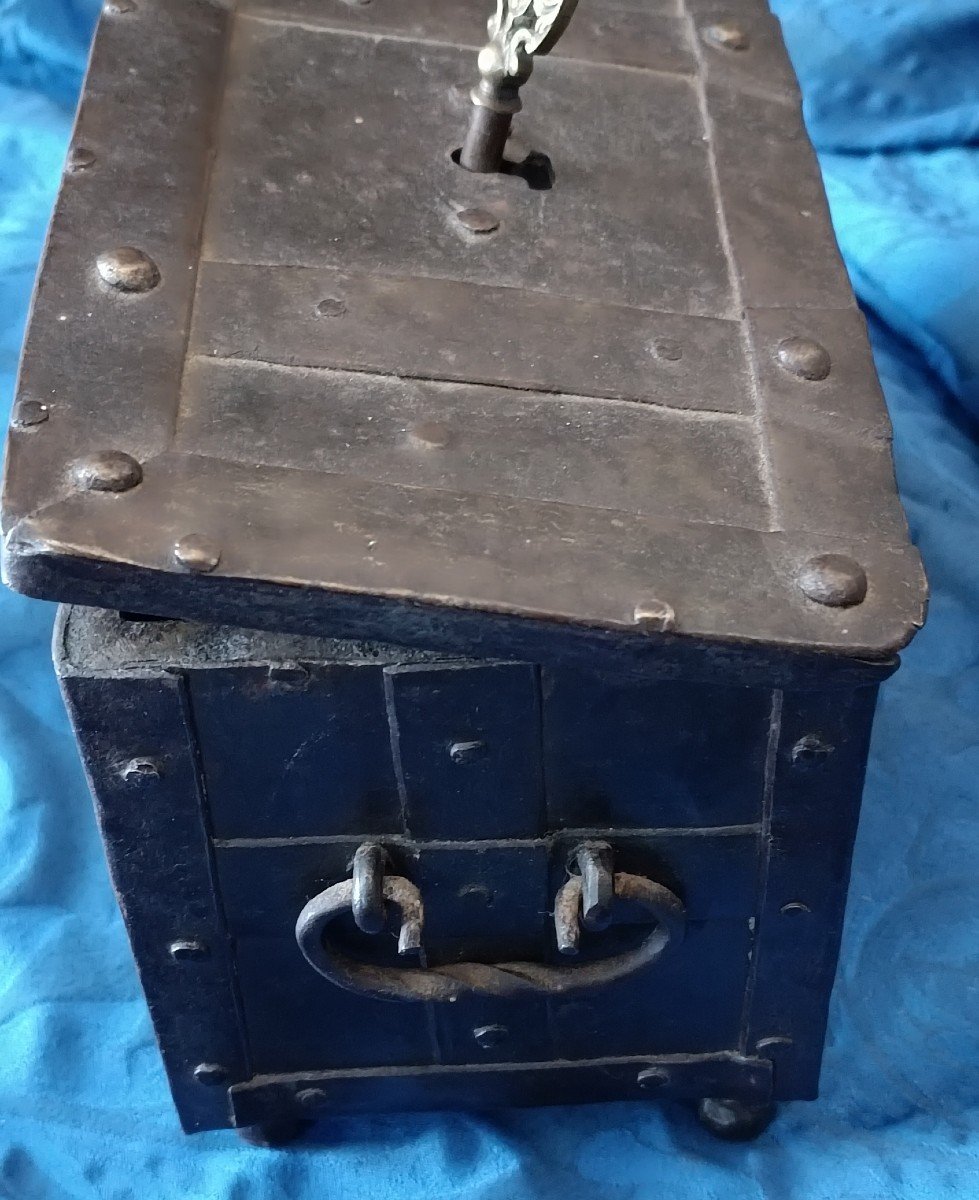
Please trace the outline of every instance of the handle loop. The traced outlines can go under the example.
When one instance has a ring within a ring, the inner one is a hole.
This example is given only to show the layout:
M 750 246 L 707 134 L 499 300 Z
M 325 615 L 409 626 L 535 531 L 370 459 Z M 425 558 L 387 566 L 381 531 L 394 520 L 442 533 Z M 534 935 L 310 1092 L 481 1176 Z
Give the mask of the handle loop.
M 654 925 L 639 945 L 629 951 L 598 961 L 569 966 L 521 962 L 450 964 L 431 968 L 378 966 L 349 958 L 328 937 L 330 924 L 354 909 L 355 881 L 345 879 L 321 892 L 304 906 L 296 925 L 296 940 L 306 960 L 321 976 L 348 990 L 379 999 L 418 1002 L 452 1002 L 465 995 L 512 997 L 535 995 L 566 995 L 603 986 L 642 970 L 661 959 L 683 940 L 686 916 L 680 899 L 665 887 L 642 876 L 620 872 L 614 875 L 614 898 L 639 904 Z M 403 876 L 384 876 L 383 895 L 399 926 L 398 951 L 403 955 L 421 950 L 425 908 L 419 890 Z M 582 879 L 572 876 L 556 894 L 554 917 L 558 944 L 563 953 L 576 953 L 582 913 Z

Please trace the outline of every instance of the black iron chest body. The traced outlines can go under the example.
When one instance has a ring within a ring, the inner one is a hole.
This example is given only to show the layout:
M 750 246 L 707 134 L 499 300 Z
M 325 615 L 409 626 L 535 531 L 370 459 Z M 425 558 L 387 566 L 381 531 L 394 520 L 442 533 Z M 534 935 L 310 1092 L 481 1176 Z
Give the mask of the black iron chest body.
M 863 330 L 835 246 L 776 23 L 754 0 L 585 0 L 553 54 L 536 66 L 503 172 L 474 175 L 458 165 L 483 6 L 446 0 L 244 0 L 238 5 L 115 0 L 104 15 L 38 293 L 9 446 L 4 515 L 6 580 L 23 591 L 64 601 L 55 656 L 91 780 L 111 867 L 184 1128 L 252 1127 L 332 1111 L 671 1096 L 732 1099 L 748 1109 L 815 1095 L 876 691 L 922 618 L 924 586 L 893 487 L 886 419 Z M 118 68 L 149 40 L 160 58 L 135 79 Z

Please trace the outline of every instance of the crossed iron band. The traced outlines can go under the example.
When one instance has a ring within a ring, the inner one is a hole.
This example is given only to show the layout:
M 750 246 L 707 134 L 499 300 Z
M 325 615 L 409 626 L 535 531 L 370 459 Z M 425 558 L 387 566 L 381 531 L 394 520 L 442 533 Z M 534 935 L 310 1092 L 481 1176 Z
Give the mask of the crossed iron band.
M 479 53 L 480 81 L 470 94 L 474 109 L 459 161 L 469 171 L 484 173 L 499 171 L 503 162 L 504 150 L 513 117 L 522 107 L 518 91 L 532 73 L 534 56 L 548 54 L 564 32 L 576 8 L 578 0 L 497 0 L 496 12 L 487 25 L 491 41 Z

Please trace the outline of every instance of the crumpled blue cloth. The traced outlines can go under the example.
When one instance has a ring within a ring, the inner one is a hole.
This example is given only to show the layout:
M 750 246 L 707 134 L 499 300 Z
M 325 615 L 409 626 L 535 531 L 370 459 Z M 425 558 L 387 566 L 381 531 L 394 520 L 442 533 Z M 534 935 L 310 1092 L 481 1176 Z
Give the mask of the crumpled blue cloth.
M 858 293 L 870 313 L 875 352 L 895 427 L 898 482 L 934 588 L 930 621 L 883 694 L 875 735 L 820 1102 L 787 1106 L 769 1133 L 751 1147 L 729 1147 L 706 1138 L 683 1109 L 628 1104 L 548 1110 L 342 1119 L 322 1129 L 319 1140 L 276 1153 L 248 1149 L 224 1132 L 187 1139 L 179 1132 L 103 862 L 85 784 L 48 660 L 52 607 L 0 594 L 0 1090 L 0 1195 L 26 1200 L 204 1197 L 226 1200 L 372 1195 L 379 1200 L 545 1200 L 678 1198 L 868 1200 L 974 1197 L 979 1193 L 979 480 L 979 344 L 979 0 L 776 0 L 806 95 L 806 116 L 820 151 L 838 234 Z M 97 0 L 0 0 L 0 396 L 9 400 L 34 268 L 57 181 Z

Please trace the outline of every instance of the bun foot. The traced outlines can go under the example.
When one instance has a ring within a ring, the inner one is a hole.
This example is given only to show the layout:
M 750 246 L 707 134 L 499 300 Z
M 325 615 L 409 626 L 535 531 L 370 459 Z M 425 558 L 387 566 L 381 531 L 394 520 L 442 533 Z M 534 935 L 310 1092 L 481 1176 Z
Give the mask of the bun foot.
M 273 1149 L 285 1146 L 303 1135 L 313 1125 L 310 1120 L 284 1118 L 251 1126 L 244 1127 L 237 1130 L 239 1137 L 248 1144 L 260 1148 Z
M 773 1103 L 761 1104 L 749 1104 L 735 1099 L 705 1098 L 700 1101 L 698 1107 L 698 1117 L 702 1125 L 717 1138 L 730 1141 L 747 1141 L 755 1139 L 767 1129 L 776 1114 L 776 1107 Z

